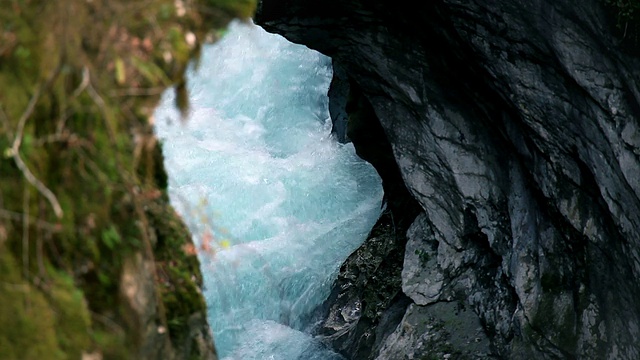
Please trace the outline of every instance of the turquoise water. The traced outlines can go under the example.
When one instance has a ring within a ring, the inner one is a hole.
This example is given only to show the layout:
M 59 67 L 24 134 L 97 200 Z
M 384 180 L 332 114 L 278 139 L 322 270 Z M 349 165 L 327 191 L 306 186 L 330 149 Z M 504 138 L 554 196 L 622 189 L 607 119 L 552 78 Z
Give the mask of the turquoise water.
M 252 360 L 275 359 L 287 360 L 341 359 L 304 332 L 303 318 L 326 298 L 341 263 L 363 240 L 379 215 L 382 192 L 379 178 L 372 167 L 357 157 L 352 145 L 339 145 L 330 135 L 327 92 L 332 73 L 330 59 L 303 46 L 295 45 L 252 24 L 232 23 L 227 34 L 217 43 L 205 48 L 200 66 L 188 75 L 191 113 L 183 123 L 173 106 L 173 93 L 167 92 L 155 114 L 156 130 L 163 143 L 171 200 L 189 226 L 196 242 L 205 280 L 204 292 L 209 309 L 209 320 L 220 357 L 224 359 Z

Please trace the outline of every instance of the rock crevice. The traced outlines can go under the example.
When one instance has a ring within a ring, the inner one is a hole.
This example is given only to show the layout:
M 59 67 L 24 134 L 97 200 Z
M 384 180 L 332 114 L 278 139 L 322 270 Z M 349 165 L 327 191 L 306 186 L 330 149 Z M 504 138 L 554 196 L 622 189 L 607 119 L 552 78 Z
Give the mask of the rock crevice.
M 406 188 L 419 206 L 403 229 L 409 240 L 395 245 L 402 254 L 403 270 L 393 272 L 396 295 L 368 326 L 379 327 L 364 334 L 355 325 L 334 339 L 333 346 L 352 359 L 417 358 L 447 353 L 462 358 L 489 356 L 513 359 L 599 358 L 632 359 L 640 358 L 640 302 L 640 142 L 640 61 L 631 43 L 622 41 L 605 1 L 589 0 L 577 3 L 566 0 L 488 1 L 437 0 L 417 6 L 401 1 L 329 1 L 321 4 L 299 0 L 263 0 L 255 21 L 263 27 L 331 56 L 342 77 L 349 79 L 350 93 L 342 118 L 349 138 L 360 145 L 359 153 L 379 170 L 389 204 L 411 202 L 388 190 Z M 370 292 L 373 283 L 356 277 L 351 286 Z M 373 148 L 373 131 L 384 136 L 390 146 Z M 447 340 L 473 338 L 483 350 Z M 355 255 L 367 260 L 372 236 Z M 370 351 L 357 346 L 342 346 L 346 337 L 351 344 L 366 340 Z M 468 325 L 477 322 L 482 329 L 455 326 L 453 319 Z M 375 269 L 367 276 L 393 276 Z M 382 325 L 387 312 L 396 320 Z M 344 91 L 332 91 L 330 97 L 344 97 Z M 462 315 L 452 303 L 470 311 Z M 391 246 L 378 238 L 380 248 Z

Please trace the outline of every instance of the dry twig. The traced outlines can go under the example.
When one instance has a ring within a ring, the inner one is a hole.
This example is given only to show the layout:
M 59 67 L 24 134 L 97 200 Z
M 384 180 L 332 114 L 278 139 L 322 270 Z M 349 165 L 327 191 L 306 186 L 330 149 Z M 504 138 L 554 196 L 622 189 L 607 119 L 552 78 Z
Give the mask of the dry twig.
M 23 174 L 26 180 L 31 184 L 48 200 L 52 207 L 56 216 L 62 219 L 63 212 L 59 202 L 55 194 L 44 185 L 29 169 L 20 155 L 19 150 L 22 143 L 26 123 L 33 113 L 35 107 L 41 96 L 43 89 L 45 90 L 49 88 L 59 73 L 62 66 L 58 66 L 58 68 L 54 71 L 46 82 L 44 86 L 39 86 L 31 98 L 24 112 L 19 119 L 17 128 L 13 143 L 7 154 L 14 159 L 14 161 L 19 169 Z
M 0 209 L 0 218 L 2 218 L 19 222 L 23 222 L 26 220 L 38 227 L 42 229 L 50 232 L 54 232 L 59 231 L 58 226 L 54 224 L 38 219 L 32 217 L 21 213 L 7 210 L 5 209 Z

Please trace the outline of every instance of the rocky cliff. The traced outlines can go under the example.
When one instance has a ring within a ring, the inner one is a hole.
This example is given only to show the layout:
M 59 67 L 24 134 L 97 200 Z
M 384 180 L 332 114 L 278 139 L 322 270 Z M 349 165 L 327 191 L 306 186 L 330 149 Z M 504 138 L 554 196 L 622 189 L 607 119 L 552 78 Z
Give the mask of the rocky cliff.
M 552 0 L 500 1 L 478 0 L 436 0 L 416 5 L 407 1 L 344 1 L 262 0 L 255 20 L 263 27 L 333 57 L 337 78 L 331 92 L 334 113 L 342 111 L 346 123 L 336 126 L 355 143 L 358 153 L 376 166 L 385 184 L 389 205 L 397 201 L 403 205 L 392 207 L 386 233 L 400 235 L 381 237 L 378 230 L 345 264 L 329 301 L 322 309 L 324 318 L 317 332 L 342 353 L 353 359 L 503 358 L 510 359 L 640 359 L 640 141 L 640 67 L 638 27 L 627 15 L 639 6 L 631 1 L 626 9 L 615 8 L 616 2 Z M 405 187 L 419 206 L 417 212 L 403 196 Z M 405 219 L 411 226 L 396 225 L 394 219 Z M 401 263 L 389 252 L 400 251 Z

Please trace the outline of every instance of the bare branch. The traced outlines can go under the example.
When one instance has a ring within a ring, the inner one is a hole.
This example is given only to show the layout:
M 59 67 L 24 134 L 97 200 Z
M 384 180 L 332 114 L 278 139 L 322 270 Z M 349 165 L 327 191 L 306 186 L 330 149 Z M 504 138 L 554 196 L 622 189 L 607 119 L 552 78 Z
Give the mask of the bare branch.
M 110 92 L 109 95 L 114 97 L 125 96 L 153 96 L 162 94 L 166 88 L 162 87 L 153 87 L 151 88 L 132 88 L 120 89 Z
M 22 172 L 28 182 L 31 184 L 48 200 L 52 207 L 56 216 L 59 218 L 63 218 L 63 211 L 54 193 L 50 190 L 39 180 L 33 174 L 26 165 L 18 153 L 17 152 L 12 154 L 15 162 L 18 167 Z
M 39 99 L 41 94 L 41 87 L 38 87 L 33 95 L 30 100 L 25 111 L 22 115 L 19 120 L 17 129 L 11 149 L 12 154 L 17 153 L 22 141 L 24 129 L 26 122 L 32 114 Z
M 89 83 L 89 70 L 87 66 L 83 66 L 82 73 L 82 80 L 78 87 L 74 90 L 72 94 L 71 99 L 72 100 L 76 98 L 85 91 Z M 56 129 L 56 134 L 62 134 L 67 120 L 71 116 L 68 112 L 68 106 L 63 106 L 60 111 L 60 116 L 57 122 Z
M 33 141 L 33 146 L 42 146 L 46 144 L 58 142 L 67 143 L 71 146 L 78 146 L 91 147 L 90 141 L 80 137 L 74 133 L 64 132 L 62 133 L 48 134 Z
M 56 225 L 45 221 L 28 216 L 25 219 L 25 215 L 21 213 L 8 210 L 4 209 L 0 209 L 0 218 L 21 222 L 27 219 L 31 222 L 37 224 L 35 225 L 41 228 L 53 232 L 57 232 Z
M 122 327 L 108 317 L 104 315 L 89 310 L 90 313 L 92 317 L 108 327 L 116 333 L 121 336 L 125 336 L 125 332 Z
M 105 121 L 108 121 L 108 112 L 106 109 L 107 107 L 105 102 L 102 97 L 101 97 L 90 83 L 89 83 L 87 87 L 87 90 L 90 96 L 94 102 L 100 109 L 105 117 Z
M 49 201 L 53 208 L 55 214 L 58 218 L 62 218 L 63 212 L 61 207 L 55 195 L 39 180 L 35 176 L 28 168 L 23 160 L 20 156 L 19 151 L 23 138 L 25 125 L 27 121 L 32 115 L 36 105 L 40 98 L 43 89 L 48 89 L 51 85 L 59 73 L 62 66 L 60 65 L 52 73 L 43 86 L 39 86 L 31 98 L 24 112 L 21 116 L 18 122 L 18 125 L 12 147 L 8 150 L 8 155 L 13 158 L 17 166 L 22 172 L 28 182 L 34 186 Z
M 70 142 L 74 140 L 75 135 L 70 135 L 67 133 L 56 133 L 54 134 L 50 134 L 39 138 L 35 140 L 34 139 L 33 145 L 36 146 L 42 146 L 46 144 L 57 142 Z
M 83 68 L 83 73 L 82 80 L 78 87 L 75 90 L 72 95 L 72 99 L 78 96 L 86 89 L 89 84 L 90 79 L 89 74 L 89 70 L 86 65 Z

